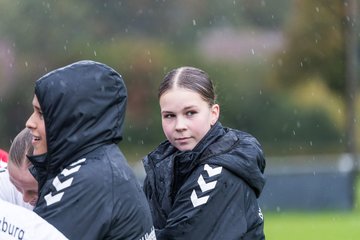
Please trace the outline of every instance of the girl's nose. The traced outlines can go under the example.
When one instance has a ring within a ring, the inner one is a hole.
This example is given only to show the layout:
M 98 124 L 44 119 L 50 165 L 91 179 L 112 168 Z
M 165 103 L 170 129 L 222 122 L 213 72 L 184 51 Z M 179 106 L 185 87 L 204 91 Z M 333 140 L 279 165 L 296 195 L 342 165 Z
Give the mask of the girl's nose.
M 176 120 L 176 123 L 175 128 L 177 131 L 181 131 L 186 129 L 186 122 L 184 118 L 180 117 L 179 116 Z
M 32 113 L 26 122 L 25 126 L 30 129 L 36 128 L 35 127 L 34 122 L 32 118 L 33 118 L 34 112 L 33 115 Z

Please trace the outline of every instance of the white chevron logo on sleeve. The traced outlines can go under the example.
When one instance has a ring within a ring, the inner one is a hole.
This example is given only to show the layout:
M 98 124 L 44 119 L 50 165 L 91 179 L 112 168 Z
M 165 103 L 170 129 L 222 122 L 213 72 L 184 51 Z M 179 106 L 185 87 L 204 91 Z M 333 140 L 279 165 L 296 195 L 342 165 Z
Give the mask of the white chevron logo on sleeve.
M 204 192 L 214 189 L 216 185 L 217 181 L 213 181 L 208 183 L 206 183 L 202 175 L 200 175 L 198 179 L 198 183 L 202 192 Z
M 217 181 L 218 180 L 212 181 L 207 183 L 204 178 L 202 174 L 200 174 L 200 175 L 197 182 L 202 192 L 206 192 L 207 191 L 212 190 L 216 187 Z M 210 196 L 208 195 L 199 198 L 194 188 L 193 190 L 190 198 L 193 205 L 195 207 L 205 204 L 206 204 Z M 208 165 L 209 164 L 204 164 L 204 169 L 207 173 L 209 177 L 215 176 L 220 174 L 222 171 L 222 167 L 217 167 L 213 168 Z
M 197 195 L 195 191 L 196 190 L 193 190 L 191 196 L 191 201 L 194 207 L 198 207 L 197 206 L 205 204 L 208 200 L 209 196 L 200 197 L 200 199 Z
M 60 192 L 58 191 L 62 191 L 71 186 L 72 183 L 74 178 L 72 177 L 62 182 L 60 180 L 57 175 L 57 177 L 55 177 L 52 183 L 58 193 L 54 195 L 53 196 L 52 192 L 49 193 L 44 197 L 48 206 L 49 206 L 60 201 L 61 201 L 62 198 L 64 194 L 64 192 Z M 74 168 L 66 168 L 59 174 L 61 174 L 66 177 L 79 171 L 81 167 L 81 164 L 87 159 L 83 158 L 69 165 Z
M 83 159 L 80 159 L 77 161 L 71 164 L 70 166 L 75 166 L 80 164 L 84 162 L 85 162 L 86 158 L 81 158 Z
M 56 177 L 53 181 L 53 186 L 55 187 L 57 191 L 60 191 L 70 186 L 71 186 L 73 179 L 74 178 L 71 178 L 63 182 L 60 181 L 58 177 Z
M 55 194 L 53 197 L 51 193 L 47 194 L 44 198 L 46 200 L 47 206 L 49 206 L 55 203 L 60 201 L 64 193 L 65 192 L 60 192 L 62 193 Z
M 66 177 L 67 176 L 78 171 L 79 171 L 79 170 L 81 166 L 76 166 L 76 167 L 69 169 L 65 169 L 67 168 L 63 169 L 64 170 L 60 173 Z
M 213 168 L 211 167 L 207 164 L 204 165 L 204 170 L 206 170 L 209 176 L 210 177 L 220 174 L 222 170 L 222 167 L 217 167 Z

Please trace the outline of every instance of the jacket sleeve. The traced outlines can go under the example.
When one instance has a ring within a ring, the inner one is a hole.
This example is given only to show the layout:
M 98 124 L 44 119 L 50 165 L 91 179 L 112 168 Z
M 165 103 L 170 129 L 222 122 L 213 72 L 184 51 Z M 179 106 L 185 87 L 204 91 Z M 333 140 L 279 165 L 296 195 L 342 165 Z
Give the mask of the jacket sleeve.
M 133 175 L 127 172 L 125 168 L 116 167 L 116 173 L 110 172 L 111 166 L 99 161 L 85 160 L 87 162 L 67 167 L 58 175 L 52 180 L 47 182 L 41 191 L 41 195 L 34 211 L 49 222 L 70 239 L 82 240 L 115 239 L 141 239 L 142 236 L 151 235 L 152 226 L 151 215 L 144 195 L 141 189 Z M 127 175 L 122 177 L 120 174 Z
M 176 196 L 172 209 L 168 217 L 167 223 L 164 229 L 159 229 L 157 232 L 158 239 L 180 239 L 195 240 L 205 239 L 209 240 L 214 239 L 242 239 L 248 228 L 247 215 L 246 210 L 249 204 L 257 203 L 254 192 L 249 188 L 247 184 L 227 170 L 219 166 L 206 164 L 199 167 L 188 179 L 183 185 Z M 258 218 L 257 212 L 254 216 Z M 253 197 L 248 199 L 251 194 Z
M 110 189 L 107 185 L 110 182 L 105 179 L 98 181 L 103 178 L 97 174 L 102 174 L 103 169 L 98 169 L 98 172 L 94 171 L 90 172 L 88 164 L 81 162 L 77 165 L 67 167 L 53 179 L 46 182 L 43 187 L 37 204 L 34 210 L 38 214 L 61 231 L 64 235 L 70 239 L 96 239 L 101 233 L 101 226 L 110 224 L 103 214 L 109 210 L 104 207 L 103 201 L 108 201 L 109 205 L 109 209 L 111 209 L 112 201 L 102 192 Z

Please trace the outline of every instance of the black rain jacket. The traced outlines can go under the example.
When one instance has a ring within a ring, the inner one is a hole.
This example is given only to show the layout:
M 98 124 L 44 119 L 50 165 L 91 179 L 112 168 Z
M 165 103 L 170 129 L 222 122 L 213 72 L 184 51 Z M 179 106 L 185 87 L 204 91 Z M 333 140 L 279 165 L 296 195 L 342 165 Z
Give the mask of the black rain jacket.
M 144 183 L 144 190 L 150 204 L 157 236 L 158 239 L 215 240 L 228 240 L 243 239 L 252 240 L 265 239 L 263 228 L 264 226 L 263 216 L 257 200 L 265 184 L 264 172 L 265 166 L 265 160 L 259 143 L 254 137 L 244 132 L 223 127 L 218 121 L 192 151 L 179 151 L 167 141 L 163 142 L 160 146 L 143 159 L 144 166 L 147 174 Z
M 28 157 L 34 165 L 30 170 L 39 183 L 39 198 L 34 211 L 58 229 L 67 237 L 74 240 L 111 239 L 147 239 L 143 236 L 151 236 L 153 225 L 150 210 L 144 194 L 139 184 L 117 144 L 121 140 L 127 100 L 127 91 L 122 77 L 114 70 L 103 64 L 91 61 L 81 61 L 53 71 L 36 81 L 35 86 L 35 93 L 38 99 L 45 123 L 47 144 L 47 154 Z

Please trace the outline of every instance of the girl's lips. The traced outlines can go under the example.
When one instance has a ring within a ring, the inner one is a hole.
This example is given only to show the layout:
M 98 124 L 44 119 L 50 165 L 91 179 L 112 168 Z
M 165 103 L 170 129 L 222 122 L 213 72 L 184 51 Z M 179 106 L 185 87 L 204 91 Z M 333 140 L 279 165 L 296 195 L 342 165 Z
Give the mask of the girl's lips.
M 181 138 L 175 138 L 176 141 L 182 141 L 190 139 L 189 137 L 185 137 Z
M 33 136 L 32 141 L 32 145 L 36 145 L 40 140 L 40 137 L 37 137 Z
M 175 141 L 176 142 L 179 144 L 183 145 L 184 144 L 188 144 L 191 139 L 190 137 L 186 137 L 182 138 L 176 138 Z

